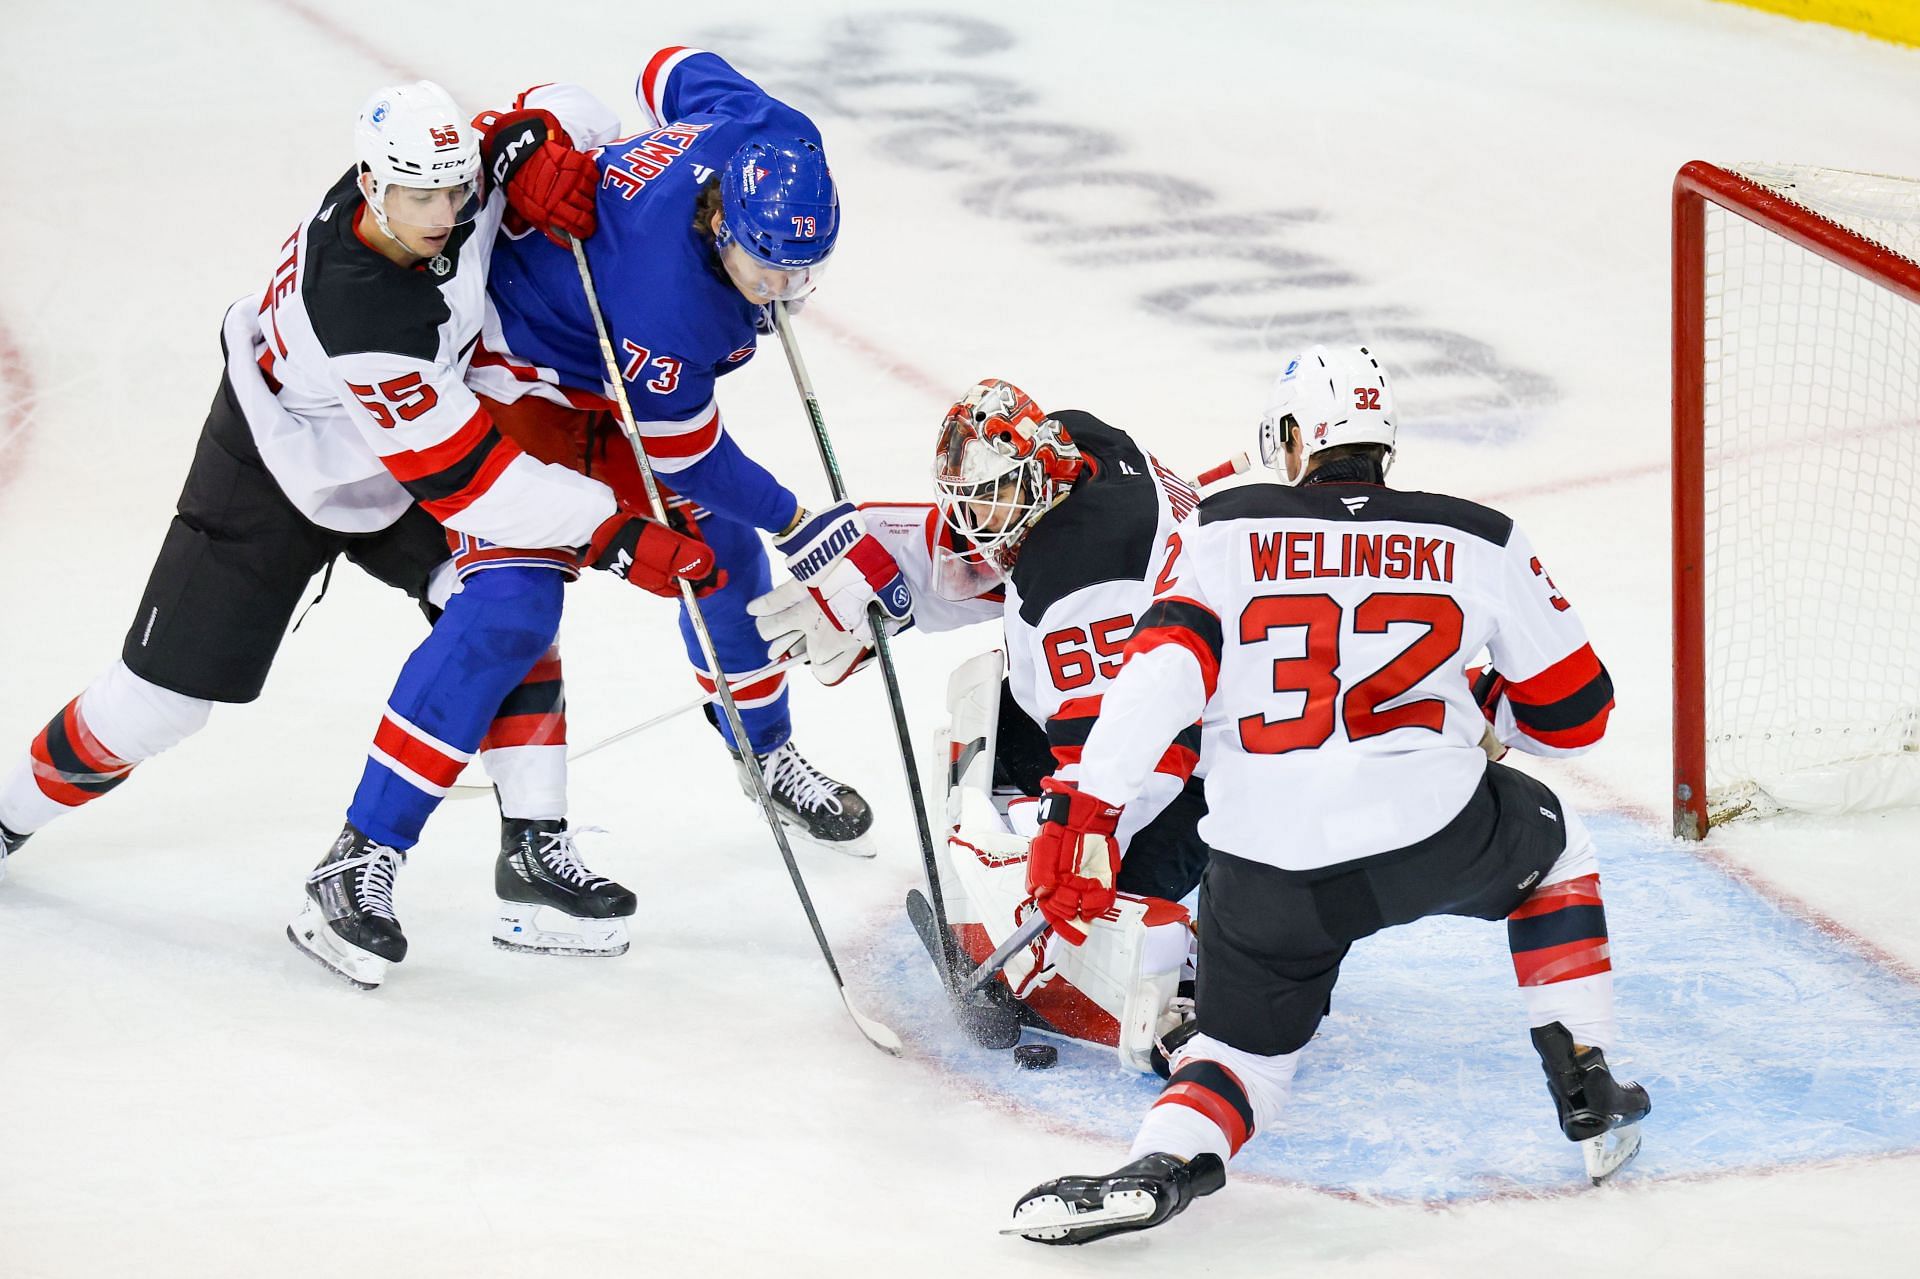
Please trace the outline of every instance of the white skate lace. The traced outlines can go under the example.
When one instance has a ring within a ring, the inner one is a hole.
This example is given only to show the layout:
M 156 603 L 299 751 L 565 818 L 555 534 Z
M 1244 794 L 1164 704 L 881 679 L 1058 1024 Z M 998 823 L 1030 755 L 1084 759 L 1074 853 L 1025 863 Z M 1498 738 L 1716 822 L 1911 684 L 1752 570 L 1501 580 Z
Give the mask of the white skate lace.
M 363 872 L 349 880 L 357 907 L 363 912 L 398 923 L 392 900 L 395 874 L 405 860 L 405 854 L 388 846 L 370 844 L 365 853 L 328 864 L 316 870 L 309 878 L 313 882 L 358 870 Z
M 588 890 L 598 885 L 612 882 L 591 873 L 579 859 L 572 830 L 562 830 L 542 833 L 542 846 L 537 854 L 542 862 L 555 876 L 577 888 Z M 597 827 L 586 827 L 582 833 L 602 830 Z
M 789 742 L 760 760 L 769 788 L 787 795 L 797 808 L 807 811 L 827 810 L 836 813 L 844 811 L 836 793 L 837 783 L 814 768 Z

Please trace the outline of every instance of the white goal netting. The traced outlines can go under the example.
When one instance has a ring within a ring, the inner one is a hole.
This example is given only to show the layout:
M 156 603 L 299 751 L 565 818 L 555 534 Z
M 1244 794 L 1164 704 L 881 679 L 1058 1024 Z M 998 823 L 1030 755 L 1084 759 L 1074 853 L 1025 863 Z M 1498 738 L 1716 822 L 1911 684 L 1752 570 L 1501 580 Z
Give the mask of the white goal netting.
M 1705 625 L 1708 806 L 1712 820 L 1786 809 L 1834 813 L 1920 801 L 1920 308 L 1862 274 L 1820 257 L 1733 212 L 1708 203 L 1705 299 Z M 1743 165 L 1733 171 L 1897 254 L 1920 261 L 1920 181 L 1811 168 Z

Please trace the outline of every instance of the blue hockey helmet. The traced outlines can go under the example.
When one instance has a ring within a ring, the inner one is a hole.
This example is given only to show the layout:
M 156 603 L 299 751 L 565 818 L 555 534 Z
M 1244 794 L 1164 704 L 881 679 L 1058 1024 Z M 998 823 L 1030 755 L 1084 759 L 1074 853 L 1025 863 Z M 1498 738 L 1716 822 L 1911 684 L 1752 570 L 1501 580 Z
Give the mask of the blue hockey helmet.
M 730 158 L 720 177 L 722 223 L 715 240 L 724 260 L 731 258 L 730 245 L 749 261 L 728 261 L 729 274 L 743 291 L 758 301 L 793 300 L 811 290 L 813 279 L 833 251 L 839 227 L 837 191 L 822 149 L 815 143 L 795 138 L 778 141 L 759 139 L 743 144 Z

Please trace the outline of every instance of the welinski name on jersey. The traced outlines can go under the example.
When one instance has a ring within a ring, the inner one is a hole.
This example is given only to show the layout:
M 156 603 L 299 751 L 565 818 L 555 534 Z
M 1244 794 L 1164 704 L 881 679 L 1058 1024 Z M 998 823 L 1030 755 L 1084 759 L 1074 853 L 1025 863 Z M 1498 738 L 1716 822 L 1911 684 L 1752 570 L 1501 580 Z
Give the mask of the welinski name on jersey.
M 1456 546 L 1451 539 L 1410 535 L 1349 532 L 1339 534 L 1337 552 L 1329 534 L 1322 532 L 1291 531 L 1266 533 L 1250 532 L 1248 538 L 1251 567 L 1254 581 L 1293 580 L 1316 578 L 1372 577 L 1402 580 L 1453 582 Z

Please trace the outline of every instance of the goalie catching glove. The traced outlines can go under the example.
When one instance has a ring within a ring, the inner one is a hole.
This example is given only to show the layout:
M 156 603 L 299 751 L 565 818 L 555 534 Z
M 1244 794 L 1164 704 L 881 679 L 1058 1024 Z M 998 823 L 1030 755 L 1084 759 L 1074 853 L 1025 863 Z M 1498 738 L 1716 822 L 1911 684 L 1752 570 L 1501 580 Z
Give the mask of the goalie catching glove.
M 487 112 L 475 118 L 474 125 L 482 135 L 484 160 L 493 185 L 504 189 L 511 210 L 563 248 L 568 246 L 568 238 L 584 239 L 592 235 L 597 225 L 595 198 L 599 175 L 590 155 L 574 150 L 571 138 L 552 112 L 529 109 L 502 113 Z
M 710 594 L 725 585 L 726 572 L 718 568 L 711 548 L 698 537 L 624 509 L 618 511 L 601 524 L 581 558 L 589 566 L 613 573 L 656 595 L 677 597 L 681 580 L 692 582 L 699 597 Z
M 1115 834 L 1121 809 L 1050 778 L 1041 782 L 1045 793 L 1038 808 L 1041 824 L 1031 843 L 1027 864 L 1027 890 L 1060 937 L 1076 946 L 1084 942 L 1087 935 L 1080 922 L 1102 917 L 1116 901 L 1115 883 L 1120 860 Z
M 912 591 L 889 553 L 867 530 L 856 505 L 844 501 L 816 515 L 798 514 L 796 528 L 775 540 L 794 578 L 747 605 L 774 661 L 804 653 L 815 678 L 828 687 L 839 683 L 872 659 L 872 638 L 868 605 L 879 604 L 889 635 L 911 625 Z

